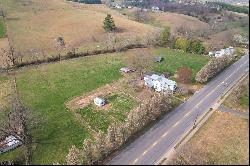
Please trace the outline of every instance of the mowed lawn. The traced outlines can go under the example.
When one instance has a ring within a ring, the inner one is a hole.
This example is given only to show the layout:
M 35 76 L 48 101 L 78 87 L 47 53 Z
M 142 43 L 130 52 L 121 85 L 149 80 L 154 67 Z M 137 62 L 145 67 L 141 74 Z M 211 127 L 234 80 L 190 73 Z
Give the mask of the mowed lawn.
M 33 131 L 33 136 L 38 143 L 32 159 L 34 164 L 51 164 L 56 161 L 63 162 L 70 146 L 74 144 L 80 147 L 84 139 L 90 135 L 87 130 L 81 126 L 72 113 L 66 110 L 64 103 L 74 97 L 90 91 L 120 78 L 119 68 L 122 66 L 121 57 L 114 54 L 112 55 L 104 56 L 87 57 L 53 64 L 43 65 L 36 68 L 29 69 L 25 69 L 19 72 L 17 80 L 18 88 L 25 104 L 31 108 L 37 120 L 41 120 L 41 125 L 34 130 Z
M 156 57 L 157 56 L 160 56 L 164 58 L 164 60 L 160 63 L 155 64 L 154 69 L 157 72 L 161 72 L 159 73 L 166 72 L 170 72 L 171 75 L 174 75 L 178 69 L 184 66 L 186 66 L 192 69 L 193 74 L 193 78 L 194 80 L 195 76 L 200 69 L 209 61 L 209 57 L 205 56 L 187 53 L 183 52 L 179 50 L 175 50 L 167 48 L 159 48 L 161 49 L 156 49 L 154 53 Z
M 1 18 L 0 16 L 0 38 L 6 37 L 5 36 L 6 31 L 5 26 L 3 20 L 2 16 Z
M 127 117 L 128 113 L 135 107 L 136 103 L 136 101 L 130 97 L 124 95 L 118 94 L 114 94 L 114 95 L 107 97 L 107 109 L 95 108 L 97 107 L 93 104 L 92 104 L 88 106 L 83 109 L 79 110 L 78 111 L 84 119 L 86 119 L 89 124 L 94 131 L 99 131 L 106 132 L 108 128 L 112 123 L 117 122 L 124 122 Z
M 26 105 L 33 110 L 33 115 L 39 124 L 32 132 L 34 139 L 37 143 L 32 158 L 32 164 L 51 164 L 55 162 L 63 163 L 71 145 L 75 145 L 81 147 L 84 139 L 90 136 L 89 132 L 80 124 L 72 113 L 65 108 L 65 103 L 77 96 L 82 95 L 106 84 L 119 79 L 121 75 L 119 71 L 120 67 L 125 66 L 125 62 L 124 57 L 133 51 L 138 53 L 138 50 L 131 50 L 127 52 L 87 57 L 65 61 L 20 69 L 17 74 L 17 83 L 21 97 Z M 153 62 L 153 57 L 159 54 L 165 57 L 165 61 L 161 64 L 157 64 L 153 63 L 153 67 L 156 71 L 161 72 L 167 71 L 174 73 L 180 67 L 186 65 L 193 69 L 194 73 L 198 71 L 209 59 L 203 56 L 183 53 L 180 51 L 160 48 L 158 49 L 151 49 L 150 57 Z M 126 98 L 121 98 L 120 96 L 109 99 L 115 103 L 107 113 L 106 111 L 104 118 L 98 114 L 94 114 L 93 110 L 90 106 L 87 111 L 81 114 L 88 121 L 92 123 L 91 127 L 95 126 L 99 130 L 105 131 L 113 119 L 124 121 L 128 112 L 132 109 L 134 101 Z M 90 119 L 94 117 L 103 120 L 103 124 L 96 123 Z M 147 53 L 150 49 L 144 49 Z M 106 120 L 105 116 L 110 116 Z

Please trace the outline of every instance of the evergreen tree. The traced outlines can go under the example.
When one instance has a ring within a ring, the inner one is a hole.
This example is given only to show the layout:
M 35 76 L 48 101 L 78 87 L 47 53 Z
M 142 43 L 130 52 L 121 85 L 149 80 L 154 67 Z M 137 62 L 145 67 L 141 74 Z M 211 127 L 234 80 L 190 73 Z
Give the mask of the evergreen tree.
M 116 28 L 114 21 L 111 15 L 109 14 L 107 14 L 107 16 L 104 21 L 104 25 L 103 28 L 104 28 L 106 32 L 113 32 Z

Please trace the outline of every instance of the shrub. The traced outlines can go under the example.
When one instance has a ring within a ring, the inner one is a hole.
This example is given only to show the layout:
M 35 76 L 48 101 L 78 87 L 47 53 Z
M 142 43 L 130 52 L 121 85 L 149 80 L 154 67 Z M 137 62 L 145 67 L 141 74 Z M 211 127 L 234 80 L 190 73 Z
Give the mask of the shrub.
M 181 38 L 177 38 L 175 42 L 175 47 L 176 49 L 180 49 L 186 52 L 188 52 L 190 45 L 190 41 L 186 38 L 185 38 L 179 37 Z
M 169 27 L 165 27 L 165 28 L 162 33 L 161 36 L 160 42 L 161 46 L 164 46 L 165 47 L 169 45 L 170 33 L 170 28 Z
M 192 81 L 192 69 L 191 69 L 187 67 L 180 67 L 182 68 L 178 69 L 177 74 L 177 79 L 179 82 L 186 83 L 191 83 Z
M 197 40 L 191 40 L 188 50 L 189 52 L 194 53 L 200 54 L 204 54 L 206 50 L 201 41 Z

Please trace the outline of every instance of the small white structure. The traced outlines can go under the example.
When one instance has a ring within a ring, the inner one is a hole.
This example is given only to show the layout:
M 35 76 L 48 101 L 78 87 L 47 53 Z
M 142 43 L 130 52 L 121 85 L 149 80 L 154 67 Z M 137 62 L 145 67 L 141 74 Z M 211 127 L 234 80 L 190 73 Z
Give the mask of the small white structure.
M 209 52 L 209 56 L 215 56 L 216 58 L 224 56 L 233 56 L 231 55 L 235 54 L 235 49 L 234 48 L 230 46 L 230 47 L 223 49 L 220 50 L 215 52 Z
M 154 90 L 158 92 L 166 91 L 170 89 L 171 91 L 175 91 L 177 87 L 177 85 L 175 81 L 168 79 L 163 75 L 159 75 L 153 74 L 151 76 L 149 75 L 145 75 L 144 79 L 145 83 L 145 85 L 151 88 L 152 88 L 156 89 Z
M 121 6 L 117 4 L 115 7 L 115 8 L 119 9 L 123 8 Z
M 8 151 L 16 148 L 21 145 L 22 145 L 22 142 L 14 136 L 13 135 L 9 135 L 11 136 L 6 137 L 4 141 L 0 142 L 0 154 L 3 153 L 4 153 Z
M 216 54 L 213 52 L 209 52 L 209 56 L 214 56 Z
M 120 69 L 120 72 L 127 73 L 133 72 L 133 70 L 129 68 L 125 67 L 124 67 Z
M 105 99 L 98 97 L 97 96 L 94 100 L 95 105 L 99 106 L 100 107 L 105 105 L 106 103 Z
M 159 11 L 160 10 L 159 7 L 155 6 L 152 6 L 151 9 L 153 11 Z

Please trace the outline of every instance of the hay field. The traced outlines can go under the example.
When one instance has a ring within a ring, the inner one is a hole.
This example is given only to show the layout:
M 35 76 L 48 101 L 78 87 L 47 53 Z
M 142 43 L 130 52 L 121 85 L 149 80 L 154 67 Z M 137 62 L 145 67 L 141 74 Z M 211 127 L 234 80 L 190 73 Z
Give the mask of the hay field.
M 53 54 L 56 52 L 55 43 L 55 39 L 60 36 L 64 37 L 66 43 L 66 47 L 76 47 L 88 49 L 93 49 L 106 43 L 107 35 L 103 28 L 103 21 L 107 13 L 111 13 L 119 30 L 116 36 L 121 39 L 128 38 L 142 37 L 146 34 L 155 30 L 155 28 L 129 20 L 117 12 L 111 10 L 103 5 L 89 5 L 67 2 L 63 0 L 23 0 L 19 1 L 13 0 L 1 0 L 0 3 L 3 5 L 7 12 L 7 22 L 8 34 L 12 45 L 20 52 L 26 56 L 30 56 L 32 54 L 44 52 L 45 55 L 49 54 Z
M 209 29 L 209 25 L 206 23 L 201 21 L 194 17 L 189 16 L 181 14 L 166 12 L 162 13 L 156 12 L 152 13 L 151 12 L 151 16 L 155 19 L 155 21 L 160 23 L 161 24 L 165 26 L 169 26 L 171 29 L 172 33 L 176 33 L 177 29 L 182 26 L 184 26 L 194 31 L 199 30 L 205 30 Z
M 249 133 L 248 135 L 249 127 L 249 121 L 245 119 L 240 118 L 233 114 L 216 111 L 203 126 L 199 130 L 186 144 L 182 146 L 167 164 L 174 165 L 249 165 Z

